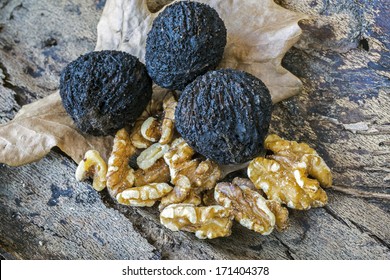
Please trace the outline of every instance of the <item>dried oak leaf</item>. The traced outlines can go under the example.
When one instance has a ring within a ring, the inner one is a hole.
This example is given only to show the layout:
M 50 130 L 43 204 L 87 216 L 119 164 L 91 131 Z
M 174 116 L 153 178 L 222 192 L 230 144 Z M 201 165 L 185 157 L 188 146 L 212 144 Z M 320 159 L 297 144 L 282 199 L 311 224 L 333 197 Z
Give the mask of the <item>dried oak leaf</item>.
M 227 29 L 227 43 L 220 68 L 233 68 L 246 71 L 258 77 L 266 84 L 269 89 L 274 103 L 281 101 L 298 93 L 301 86 L 300 80 L 281 66 L 281 61 L 286 52 L 298 41 L 301 31 L 298 25 L 298 21 L 307 17 L 302 14 L 287 10 L 276 4 L 271 0 L 233 0 L 229 1 L 223 0 L 196 0 L 199 2 L 206 3 L 215 9 L 223 20 Z M 167 0 L 108 0 L 103 11 L 98 27 L 98 36 L 96 50 L 112 49 L 125 51 L 137 57 L 144 63 L 146 38 L 154 20 L 159 13 L 158 8 L 173 1 Z
M 54 146 L 58 146 L 61 150 L 72 158 L 76 162 L 80 162 L 87 150 L 95 150 L 99 151 L 104 159 L 107 159 L 112 146 L 112 137 L 96 137 L 80 133 L 76 128 L 72 120 L 68 115 L 62 105 L 58 92 L 31 104 L 22 107 L 13 120 L 0 126 L 0 163 L 5 163 L 11 166 L 17 166 L 29 163 L 38 160 L 47 154 Z

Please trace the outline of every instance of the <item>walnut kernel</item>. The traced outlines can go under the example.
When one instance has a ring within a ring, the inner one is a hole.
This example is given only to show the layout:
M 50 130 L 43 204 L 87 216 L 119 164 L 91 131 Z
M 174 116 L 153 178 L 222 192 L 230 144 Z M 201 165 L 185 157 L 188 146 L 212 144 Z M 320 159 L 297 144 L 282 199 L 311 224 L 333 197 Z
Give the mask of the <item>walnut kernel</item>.
M 153 206 L 156 202 L 166 195 L 172 190 L 171 186 L 165 183 L 153 183 L 140 187 L 135 187 L 127 189 L 123 191 L 116 196 L 117 201 L 121 204 L 132 206 L 145 206 L 149 207 Z
M 266 149 L 270 150 L 275 154 L 269 158 L 279 161 L 283 161 L 286 165 L 290 165 L 293 169 L 306 169 L 308 174 L 309 175 L 318 180 L 323 187 L 330 187 L 332 184 L 332 176 L 330 168 L 327 165 L 314 149 L 310 148 L 310 146 L 305 143 L 298 143 L 295 141 L 291 141 L 285 140 L 274 134 L 270 134 L 266 139 L 264 144 Z
M 218 183 L 215 189 L 214 197 L 218 203 L 226 208 L 232 209 L 236 221 L 238 221 L 243 226 L 260 233 L 264 235 L 268 235 L 273 231 L 275 224 L 275 216 L 269 208 L 268 208 L 266 199 L 257 192 L 250 189 L 250 188 L 243 186 L 237 186 L 230 183 Z
M 144 170 L 142 169 L 138 169 L 134 171 L 134 187 L 138 187 L 152 183 L 166 183 L 170 181 L 169 169 L 167 165 L 164 160 L 164 159 L 161 158 L 155 162 L 152 166 Z
M 182 138 L 178 138 L 173 141 L 170 149 L 164 156 L 164 160 L 169 166 L 171 178 L 171 183 L 176 184 L 177 178 L 181 175 L 188 177 L 192 185 L 197 188 L 196 192 L 199 193 L 204 190 L 213 188 L 222 175 L 219 166 L 211 160 L 200 161 L 199 159 L 191 159 L 195 152 Z
M 160 138 L 161 136 L 160 125 L 159 121 L 155 118 L 154 117 L 150 117 L 146 119 L 141 126 L 141 134 L 145 139 L 150 141 L 153 142 L 157 142 Z
M 137 164 L 140 168 L 144 170 L 149 168 L 159 159 L 163 157 L 165 153 L 169 150 L 169 145 L 162 145 L 159 143 L 155 143 L 143 151 L 141 153 L 138 157 L 137 160 Z
M 317 153 L 306 144 L 300 144 L 294 141 L 290 141 L 284 140 L 275 135 L 269 135 L 265 142 L 265 146 L 275 152 L 267 159 L 259 157 L 252 160 L 248 167 L 248 175 L 257 188 L 262 189 L 270 200 L 274 200 L 286 204 L 288 207 L 301 210 L 309 209 L 312 207 L 323 207 L 327 202 L 327 196 L 324 190 L 320 186 L 320 182 L 325 186 L 330 186 L 332 179 L 330 170 Z M 319 180 L 307 178 L 309 175 Z
M 98 151 L 94 150 L 90 150 L 85 153 L 84 158 L 79 164 L 76 170 L 75 176 L 77 181 L 82 181 L 90 177 L 93 177 L 93 188 L 98 191 L 103 190 L 106 186 L 106 181 L 107 165 L 100 155 Z
M 172 141 L 174 134 L 175 113 L 176 105 L 177 107 L 177 102 L 174 96 L 170 93 L 165 97 L 163 101 L 164 117 L 161 126 L 161 137 L 159 141 L 160 144 L 168 144 Z
M 171 204 L 163 209 L 163 210 L 160 214 L 160 220 L 161 224 L 174 231 L 184 230 L 185 231 L 194 232 L 196 236 L 201 239 L 209 238 L 210 239 L 220 237 L 229 236 L 231 232 L 232 221 L 233 217 L 228 209 L 218 205 L 202 207 L 198 207 L 191 204 Z
M 124 190 L 129 188 L 133 186 L 134 182 L 134 171 L 128 164 L 129 159 L 132 155 L 136 153 L 136 149 L 131 142 L 129 133 L 125 129 L 121 129 L 115 134 L 113 149 L 108 161 L 107 183 L 107 187 L 111 196 L 116 197 L 116 195 Z
M 278 231 L 282 231 L 286 229 L 288 226 L 288 213 L 289 215 L 287 208 L 282 206 L 280 202 L 273 200 L 267 200 L 266 202 L 267 206 L 275 216 L 275 227 Z M 246 187 L 252 190 L 257 192 L 264 197 L 266 197 L 265 193 L 260 189 L 257 189 L 251 180 L 244 178 L 236 177 L 232 180 L 232 184 L 241 187 Z

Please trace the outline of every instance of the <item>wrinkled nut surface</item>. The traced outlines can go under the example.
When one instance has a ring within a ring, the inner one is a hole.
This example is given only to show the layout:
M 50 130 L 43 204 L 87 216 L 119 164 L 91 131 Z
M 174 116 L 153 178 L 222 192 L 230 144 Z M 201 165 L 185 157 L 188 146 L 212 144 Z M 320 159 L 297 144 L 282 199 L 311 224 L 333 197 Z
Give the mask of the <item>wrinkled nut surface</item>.
M 144 118 L 141 116 L 135 123 L 130 136 L 131 142 L 134 146 L 135 147 L 139 149 L 145 149 L 152 145 L 152 142 L 146 139 L 142 136 L 141 129 L 142 125 L 144 121 Z
M 183 202 L 189 195 L 191 190 L 191 183 L 187 177 L 185 176 L 180 175 L 176 182 L 176 184 L 172 191 L 169 194 L 162 198 L 161 202 L 159 206 L 160 211 L 170 204 L 175 204 Z
M 172 142 L 170 150 L 164 154 L 164 159 L 168 166 L 169 166 L 171 179 L 171 183 L 176 184 L 176 181 L 179 175 L 183 175 L 187 176 L 187 173 L 194 174 L 199 162 L 198 160 L 190 160 L 195 153 L 195 151 L 181 138 L 177 138 Z
M 288 210 L 287 208 L 282 206 L 280 202 L 272 200 L 267 200 L 266 203 L 268 207 L 275 216 L 275 226 L 278 231 L 282 231 L 286 229 L 288 226 Z M 232 184 L 241 187 L 243 186 L 251 189 L 252 190 L 257 192 L 264 197 L 266 197 L 265 193 L 260 189 L 257 189 L 251 180 L 246 178 L 235 177 L 232 181 Z
M 202 199 L 200 194 L 199 194 L 195 191 L 192 188 L 189 193 L 189 194 L 186 199 L 184 199 L 181 203 L 187 204 L 191 204 L 197 206 L 198 206 L 202 203 Z
M 323 207 L 327 202 L 327 196 L 324 190 L 320 186 L 320 182 L 325 186 L 330 186 L 332 179 L 331 173 L 329 168 L 317 154 L 315 151 L 305 144 L 299 144 L 293 141 L 286 141 L 275 135 L 269 135 L 265 142 L 265 147 L 272 150 L 275 153 L 267 159 L 259 157 L 251 161 L 248 167 L 248 176 L 258 189 L 262 189 L 270 200 L 274 200 L 286 204 L 288 207 L 300 210 L 310 209 L 312 207 Z M 308 178 L 309 175 L 315 178 L 320 178 L 317 180 Z
M 106 181 L 107 165 L 100 155 L 98 151 L 94 150 L 90 150 L 85 153 L 84 158 L 79 164 L 76 170 L 75 176 L 77 181 L 82 181 L 88 178 L 93 177 L 93 188 L 98 191 L 103 190 L 106 186 Z
M 235 185 L 240 186 L 238 187 L 244 186 L 256 191 L 257 191 L 263 196 L 264 196 L 264 192 L 261 190 L 257 189 L 251 180 L 246 178 L 235 177 L 232 181 L 232 184 Z
M 151 207 L 159 200 L 166 195 L 172 190 L 171 186 L 165 183 L 154 183 L 140 187 L 135 187 L 127 189 L 123 191 L 116 196 L 117 201 L 121 204 L 132 206 Z
M 214 187 L 216 183 L 221 177 L 221 171 L 218 165 L 212 161 L 208 160 L 202 161 L 198 159 L 191 159 L 195 152 L 182 138 L 177 138 L 172 142 L 170 150 L 164 155 L 164 160 L 168 165 L 170 170 L 171 182 L 176 186 L 176 181 L 179 176 L 182 175 L 186 176 L 190 181 L 193 186 L 197 188 L 195 192 L 199 193 L 204 190 L 210 189 Z
M 202 193 L 202 201 L 203 205 L 208 206 L 214 205 L 218 204 L 214 197 L 214 189 L 209 189 L 211 190 L 207 190 Z
M 207 159 L 207 160 L 200 162 L 197 168 L 196 168 L 194 176 L 192 176 L 198 191 L 208 190 L 214 188 L 218 180 L 221 179 L 221 171 L 219 167 L 216 163 L 212 161 Z
M 307 174 L 317 179 L 322 187 L 330 187 L 332 184 L 332 177 L 331 170 L 324 161 L 317 153 L 315 150 L 305 143 L 299 143 L 295 141 L 291 141 L 285 140 L 275 134 L 271 134 L 266 139 L 264 143 L 265 148 L 272 151 L 275 154 L 270 158 L 289 166 L 294 169 L 306 170 Z
M 229 236 L 231 233 L 231 229 L 233 216 L 231 214 L 229 209 L 218 205 L 202 207 L 198 207 L 191 204 L 171 204 L 163 209 L 160 215 L 160 223 L 173 231 L 183 230 L 195 233 L 196 237 L 203 239 L 207 238 L 210 239 L 220 237 Z
M 250 189 L 250 188 L 243 186 L 237 186 L 230 183 L 218 183 L 215 189 L 214 197 L 218 203 L 226 208 L 232 209 L 235 219 L 238 222 L 245 227 L 263 235 L 268 235 L 273 231 L 275 224 L 275 216 L 272 211 L 268 208 L 266 199 L 257 192 Z
M 159 208 L 160 211 L 164 209 L 167 205 L 174 204 L 183 203 L 197 205 L 201 204 L 201 200 L 200 195 L 197 194 L 192 187 L 190 181 L 186 176 L 180 175 L 176 181 L 176 184 L 172 191 L 169 194 L 162 198 Z
M 138 167 L 144 170 L 148 169 L 156 163 L 156 161 L 163 157 L 165 153 L 167 153 L 169 149 L 169 145 L 162 145 L 159 143 L 155 143 L 143 151 L 141 153 L 138 157 L 137 159 L 137 163 Z
M 145 149 L 149 147 L 152 143 L 152 141 L 150 141 L 143 136 L 141 130 L 144 123 L 148 118 L 154 115 L 156 115 L 160 113 L 162 109 L 162 101 L 155 98 L 153 98 L 149 103 L 144 111 L 134 124 L 130 137 L 131 141 L 134 146 L 135 147 L 139 149 Z
M 164 98 L 163 103 L 163 107 L 164 115 L 161 127 L 161 137 L 159 141 L 160 144 L 168 144 L 172 141 L 174 134 L 175 115 L 175 111 L 177 104 L 177 102 L 175 98 L 172 94 L 173 93 L 170 93 Z
M 116 195 L 124 190 L 129 188 L 133 186 L 134 182 L 134 171 L 128 164 L 129 159 L 132 155 L 136 153 L 136 148 L 132 145 L 129 133 L 124 129 L 120 129 L 116 134 L 114 140 L 113 149 L 108 161 L 107 183 L 107 187 L 111 196 L 116 197 Z
M 146 119 L 141 126 L 141 134 L 145 139 L 150 141 L 153 142 L 157 142 L 160 138 L 161 136 L 160 123 L 157 119 L 153 117 L 150 117 Z
M 134 186 L 137 187 L 143 186 L 152 183 L 166 183 L 170 181 L 169 169 L 167 164 L 165 163 L 164 159 L 161 158 L 155 162 L 152 166 L 144 170 L 142 169 L 138 169 L 134 171 Z
M 273 200 L 267 200 L 266 203 L 268 207 L 275 216 L 275 227 L 278 231 L 282 231 L 286 229 L 288 227 L 288 223 L 289 219 L 288 217 L 289 213 L 287 208 L 282 206 L 280 202 Z

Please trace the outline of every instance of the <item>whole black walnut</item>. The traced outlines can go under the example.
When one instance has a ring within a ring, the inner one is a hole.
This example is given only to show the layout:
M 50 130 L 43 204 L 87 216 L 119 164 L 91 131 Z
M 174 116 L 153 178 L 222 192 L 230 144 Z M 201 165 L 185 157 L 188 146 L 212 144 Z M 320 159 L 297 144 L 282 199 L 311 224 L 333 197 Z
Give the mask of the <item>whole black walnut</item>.
M 104 50 L 106 51 L 101 51 L 91 52 L 81 56 L 67 65 L 61 74 L 60 81 L 60 94 L 64 108 L 74 121 L 77 127 L 83 132 L 94 135 L 109 135 L 126 126 L 133 124 L 135 120 L 139 117 L 146 107 L 151 98 L 152 92 L 152 80 L 148 75 L 145 66 L 135 57 L 125 52 Z
M 197 78 L 185 88 L 179 99 L 175 114 L 176 125 L 178 131 L 191 147 L 201 154 L 221 164 L 235 164 L 247 162 L 259 154 L 263 149 L 263 142 L 268 130 L 271 118 L 272 108 L 272 103 L 269 91 L 262 81 L 246 72 L 229 69 L 211 71 Z
M 149 74 L 155 83 L 164 88 L 179 90 L 183 90 L 186 85 L 197 77 L 216 67 L 222 59 L 224 50 L 226 43 L 226 28 L 223 21 L 215 10 L 206 4 L 196 2 L 184 1 L 180 1 L 166 7 L 157 17 L 154 21 L 152 27 L 147 36 L 146 44 L 145 63 Z

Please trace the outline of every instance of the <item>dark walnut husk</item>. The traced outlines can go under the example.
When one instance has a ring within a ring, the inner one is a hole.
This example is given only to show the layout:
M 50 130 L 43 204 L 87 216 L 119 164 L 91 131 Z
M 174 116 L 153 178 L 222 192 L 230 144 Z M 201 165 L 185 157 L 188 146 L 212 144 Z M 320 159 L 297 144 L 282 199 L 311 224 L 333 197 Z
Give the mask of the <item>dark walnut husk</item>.
M 183 90 L 185 86 L 197 77 L 216 67 L 221 61 L 226 43 L 226 27 L 216 11 L 208 5 L 196 2 L 182 1 L 173 4 L 165 8 L 154 21 L 151 29 L 147 36 L 146 47 L 145 61 L 148 72 L 155 83 L 164 88 L 179 90 Z
M 199 153 L 221 164 L 235 164 L 247 162 L 263 151 L 263 141 L 268 131 L 272 110 L 272 103 L 269 91 L 262 81 L 246 72 L 229 69 L 211 71 L 197 78 L 185 88 L 179 99 L 175 114 L 177 130 L 186 141 Z
M 71 63 L 62 71 L 60 79 L 60 93 L 63 105 L 68 114 L 72 117 L 77 127 L 83 132 L 97 136 L 113 134 L 118 130 L 133 123 L 139 117 L 146 107 L 152 96 L 152 80 L 148 75 L 145 66 L 135 57 L 127 53 L 118 51 L 100 51 L 98 52 L 91 52 L 81 56 Z

